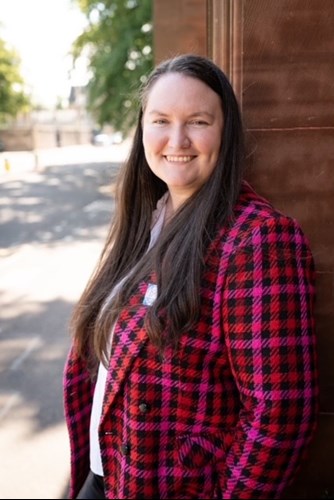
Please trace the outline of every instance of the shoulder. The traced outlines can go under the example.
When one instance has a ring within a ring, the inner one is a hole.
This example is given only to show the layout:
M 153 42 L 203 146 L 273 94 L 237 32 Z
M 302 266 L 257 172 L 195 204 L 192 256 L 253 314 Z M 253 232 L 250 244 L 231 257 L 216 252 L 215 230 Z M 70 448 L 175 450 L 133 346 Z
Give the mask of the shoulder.
M 218 239 L 221 244 L 227 245 L 230 250 L 245 247 L 261 245 L 265 245 L 269 248 L 273 245 L 280 245 L 283 247 L 288 247 L 292 245 L 301 246 L 304 250 L 309 251 L 309 242 L 297 220 L 292 217 L 285 214 L 273 206 L 271 202 L 257 193 L 247 182 L 244 182 L 234 211 L 234 219 L 228 228 L 221 228 Z
M 232 227 L 240 229 L 241 231 L 252 232 L 257 227 L 263 224 L 272 222 L 284 219 L 285 220 L 291 219 L 276 208 L 273 205 L 270 201 L 257 193 L 248 183 L 244 181 L 234 211 L 234 221 Z

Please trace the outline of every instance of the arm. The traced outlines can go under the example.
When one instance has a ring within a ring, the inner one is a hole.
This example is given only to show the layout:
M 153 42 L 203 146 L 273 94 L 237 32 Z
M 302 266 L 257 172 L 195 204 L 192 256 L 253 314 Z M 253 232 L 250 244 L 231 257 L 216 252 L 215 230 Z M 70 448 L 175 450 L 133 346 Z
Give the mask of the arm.
M 314 433 L 317 414 L 318 394 L 313 311 L 314 297 L 314 269 L 312 256 L 304 237 L 299 227 L 292 219 L 283 216 L 277 219 L 272 219 L 254 230 L 249 239 L 231 255 L 223 303 L 223 325 L 231 368 L 240 394 L 241 408 L 233 442 L 228 452 L 222 495 L 226 499 L 275 498 L 279 497 L 296 472 Z

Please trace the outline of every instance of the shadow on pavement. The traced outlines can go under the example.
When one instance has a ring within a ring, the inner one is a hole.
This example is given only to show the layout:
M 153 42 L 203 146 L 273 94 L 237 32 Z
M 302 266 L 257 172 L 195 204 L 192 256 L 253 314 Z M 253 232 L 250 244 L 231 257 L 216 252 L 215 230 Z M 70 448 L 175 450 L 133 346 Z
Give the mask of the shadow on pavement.
M 1 202 L 0 219 L 1 226 L 0 243 L 0 251 L 6 255 L 11 252 L 12 248 L 25 243 L 54 243 L 64 239 L 81 241 L 99 235 L 99 229 L 109 222 L 113 207 L 112 187 L 121 164 L 104 162 L 104 163 L 58 165 L 48 167 L 41 173 L 27 173 L 23 178 L 10 180 L 0 184 L 0 198 Z

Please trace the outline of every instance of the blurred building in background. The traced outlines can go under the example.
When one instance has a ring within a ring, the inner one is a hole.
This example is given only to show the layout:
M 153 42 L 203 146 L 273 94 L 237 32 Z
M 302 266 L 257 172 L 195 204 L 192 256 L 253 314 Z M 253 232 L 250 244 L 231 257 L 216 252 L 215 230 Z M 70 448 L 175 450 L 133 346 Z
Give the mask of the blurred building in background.
M 76 86 L 71 88 L 67 107 L 62 109 L 34 111 L 26 115 L 21 116 L 6 127 L 0 130 L 0 139 L 6 151 L 29 151 L 37 149 L 44 149 L 52 147 L 86 144 L 91 142 L 92 131 L 94 127 L 93 121 L 86 109 L 86 86 Z
M 334 82 L 334 2 L 329 0 L 201 0 L 154 0 L 154 50 L 156 62 L 185 51 L 210 56 L 228 74 L 240 101 L 245 122 L 250 152 L 247 168 L 247 176 L 255 188 L 285 212 L 297 218 L 311 242 L 317 270 L 317 331 L 318 335 L 321 394 L 321 413 L 318 432 L 308 460 L 303 467 L 297 482 L 288 493 L 287 498 L 334 498 L 334 251 L 334 126 L 333 122 Z

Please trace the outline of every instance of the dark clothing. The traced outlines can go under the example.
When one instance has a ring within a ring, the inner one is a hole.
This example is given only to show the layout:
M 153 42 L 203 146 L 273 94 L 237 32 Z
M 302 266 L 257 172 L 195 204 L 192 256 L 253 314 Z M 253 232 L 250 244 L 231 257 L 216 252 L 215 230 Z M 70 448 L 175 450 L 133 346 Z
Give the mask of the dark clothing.
M 97 475 L 90 471 L 85 482 L 78 495 L 77 499 L 85 500 L 94 499 L 105 499 L 103 477 Z

